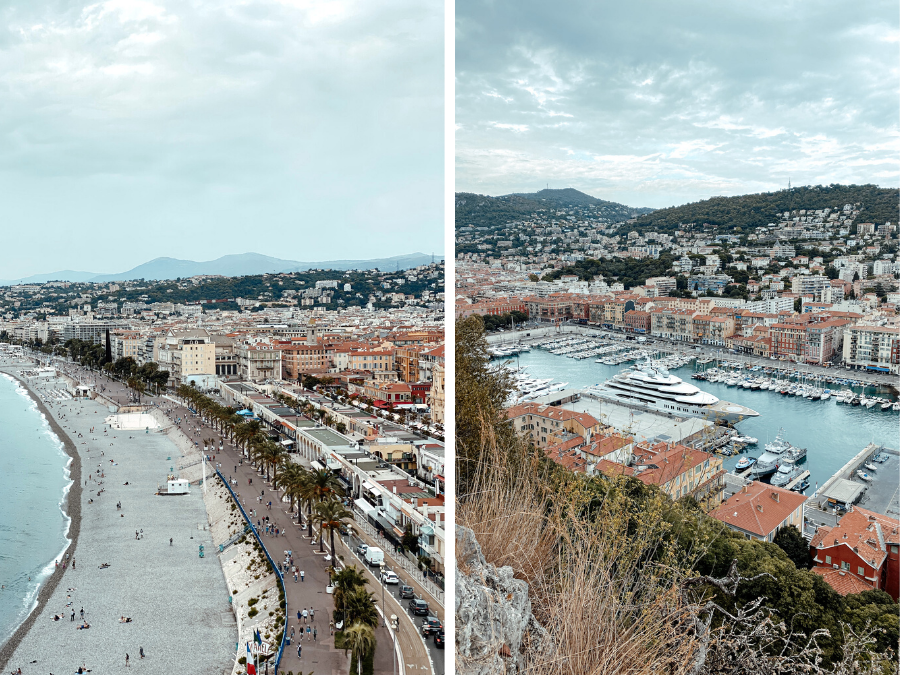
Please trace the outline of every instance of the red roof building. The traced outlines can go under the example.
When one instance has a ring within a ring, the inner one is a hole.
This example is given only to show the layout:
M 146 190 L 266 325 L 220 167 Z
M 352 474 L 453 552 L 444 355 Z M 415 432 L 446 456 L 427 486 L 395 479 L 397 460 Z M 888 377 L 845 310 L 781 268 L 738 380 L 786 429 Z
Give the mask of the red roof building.
M 900 521 L 859 507 L 853 507 L 851 511 L 844 515 L 835 527 L 821 526 L 810 543 L 815 563 L 814 572 L 821 575 L 842 595 L 873 589 L 883 589 L 897 602 L 900 590 Z

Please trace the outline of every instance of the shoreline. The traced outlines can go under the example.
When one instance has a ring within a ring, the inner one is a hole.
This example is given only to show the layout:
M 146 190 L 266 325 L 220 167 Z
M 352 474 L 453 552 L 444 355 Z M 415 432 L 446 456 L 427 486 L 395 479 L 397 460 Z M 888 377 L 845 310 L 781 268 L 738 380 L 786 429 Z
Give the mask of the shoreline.
M 28 393 L 48 422 L 51 429 L 61 441 L 65 452 L 71 459 L 69 466 L 69 477 L 72 484 L 65 497 L 64 512 L 70 520 L 67 536 L 70 542 L 67 548 L 63 550 L 61 557 L 68 553 L 72 558 L 76 550 L 81 529 L 82 465 L 80 456 L 74 443 L 68 435 L 61 427 L 40 398 L 27 383 L 4 365 L 1 370 L 16 380 Z M 0 671 L 4 670 L 13 654 L 34 624 L 63 578 L 67 569 L 57 568 L 43 583 L 38 593 L 35 606 L 0 649 Z M 24 364 L 14 368 L 23 368 L 28 366 Z

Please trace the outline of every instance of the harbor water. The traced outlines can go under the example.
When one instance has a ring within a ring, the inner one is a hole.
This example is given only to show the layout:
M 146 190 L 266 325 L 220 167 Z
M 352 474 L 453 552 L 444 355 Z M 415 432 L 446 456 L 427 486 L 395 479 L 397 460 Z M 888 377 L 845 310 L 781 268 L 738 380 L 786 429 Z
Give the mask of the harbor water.
M 810 471 L 810 487 L 805 494 L 812 494 L 817 485 L 821 485 L 870 442 L 897 449 L 900 430 L 900 414 L 890 411 L 883 411 L 877 406 L 869 409 L 835 403 L 834 397 L 826 401 L 814 401 L 799 397 L 782 395 L 777 392 L 745 389 L 720 383 L 692 380 L 693 366 L 687 365 L 670 372 L 691 384 L 722 399 L 746 406 L 760 413 L 759 417 L 747 419 L 735 425 L 740 434 L 756 437 L 760 444 L 748 448 L 745 456 L 758 457 L 763 451 L 763 445 L 775 437 L 780 428 L 784 428 L 784 438 L 794 446 L 808 448 L 807 459 L 799 466 Z M 594 358 L 579 360 L 533 348 L 512 359 L 504 359 L 505 365 L 512 367 L 519 365 L 528 377 L 544 379 L 550 378 L 559 383 L 568 382 L 567 389 L 580 389 L 606 381 L 629 365 L 612 366 L 595 362 Z M 725 469 L 732 470 L 742 455 L 724 457 Z
M 54 569 L 55 562 L 69 543 L 67 536 L 70 520 L 63 511 L 66 496 L 71 485 L 68 468 L 71 458 L 64 452 L 62 443 L 50 428 L 46 419 L 24 389 L 8 375 L 2 374 L 0 378 L 0 476 L 3 480 L 3 498 L 0 502 L 0 633 L 0 645 L 6 642 L 35 606 L 40 585 Z

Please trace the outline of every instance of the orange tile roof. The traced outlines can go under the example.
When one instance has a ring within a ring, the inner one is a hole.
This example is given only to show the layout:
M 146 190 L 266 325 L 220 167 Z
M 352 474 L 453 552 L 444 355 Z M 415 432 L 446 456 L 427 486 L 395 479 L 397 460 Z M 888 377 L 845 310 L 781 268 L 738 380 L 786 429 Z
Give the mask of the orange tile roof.
M 761 537 L 766 537 L 780 525 L 798 508 L 805 502 L 806 496 L 756 481 L 752 481 L 747 487 L 735 494 L 709 514 L 713 517 L 730 526 Z
M 587 413 L 582 413 L 554 406 L 543 405 L 529 402 L 514 406 L 507 410 L 507 415 L 509 419 L 520 417 L 529 414 L 559 421 L 566 421 L 574 419 L 580 423 L 586 428 L 591 428 L 600 423 L 595 418 Z
M 814 567 L 809 571 L 820 576 L 837 592 L 842 596 L 872 590 L 874 587 L 868 584 L 854 575 L 843 570 L 824 568 L 826 567 Z
M 834 528 L 821 527 L 811 542 L 811 547 L 822 549 L 845 545 L 852 549 L 859 557 L 877 569 L 881 566 L 888 553 L 887 545 L 900 545 L 900 521 L 881 514 L 858 507 L 853 507 L 851 511 L 844 515 Z

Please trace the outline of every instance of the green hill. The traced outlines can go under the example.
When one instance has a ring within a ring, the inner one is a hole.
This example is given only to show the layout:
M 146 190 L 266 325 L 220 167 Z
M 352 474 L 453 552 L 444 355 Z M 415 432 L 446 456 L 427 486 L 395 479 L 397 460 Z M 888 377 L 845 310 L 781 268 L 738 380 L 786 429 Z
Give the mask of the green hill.
M 456 193 L 456 228 L 468 226 L 486 227 L 490 229 L 504 226 L 509 222 L 529 218 L 544 211 L 549 216 L 549 211 L 561 208 L 576 208 L 589 211 L 589 215 L 605 219 L 612 223 L 621 222 L 652 210 L 647 208 L 636 208 L 595 198 L 572 188 L 565 189 L 547 189 L 534 193 L 513 194 L 495 197 L 470 193 Z
M 714 225 L 719 233 L 728 233 L 740 228 L 744 231 L 776 222 L 777 214 L 794 209 L 840 209 L 846 204 L 861 204 L 861 212 L 856 222 L 895 223 L 899 220 L 898 201 L 900 194 L 896 188 L 880 188 L 874 185 L 832 185 L 826 186 L 813 186 L 797 187 L 787 190 L 730 197 L 714 197 L 710 199 L 675 207 L 660 209 L 639 217 L 636 223 L 628 225 L 626 229 L 647 229 L 659 231 L 672 231 L 678 229 L 680 224 L 692 223 Z

